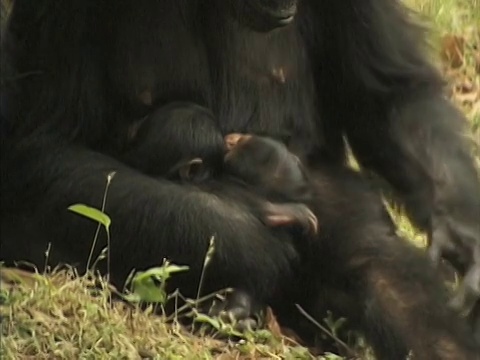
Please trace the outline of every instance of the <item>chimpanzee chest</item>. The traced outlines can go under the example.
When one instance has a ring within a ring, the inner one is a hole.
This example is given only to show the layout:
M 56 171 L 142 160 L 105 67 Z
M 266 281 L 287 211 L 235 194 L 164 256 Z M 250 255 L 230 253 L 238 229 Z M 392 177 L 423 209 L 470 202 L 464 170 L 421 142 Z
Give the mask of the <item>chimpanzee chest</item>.
M 159 2 L 160 18 L 145 19 L 144 13 L 142 22 L 131 21 L 134 14 L 130 13 L 130 27 L 119 32 L 129 32 L 116 37 L 123 40 L 123 44 L 117 44 L 115 54 L 120 52 L 125 55 L 114 57 L 116 74 L 111 78 L 119 80 L 115 87 L 130 105 L 137 118 L 168 102 L 177 101 L 192 101 L 210 108 L 216 115 L 220 129 L 224 133 L 235 131 L 267 134 L 282 139 L 295 137 L 306 139 L 316 132 L 313 125 L 318 113 L 315 107 L 313 78 L 304 43 L 296 23 L 269 33 L 253 32 L 231 19 L 218 19 L 214 22 L 199 25 L 186 14 L 178 15 L 179 8 L 173 1 Z M 147 27 L 156 30 L 145 35 L 142 29 Z M 138 7 L 131 11 L 139 11 Z
M 311 69 L 302 39 L 294 24 L 269 34 L 254 33 L 241 28 L 232 29 L 227 39 L 228 45 L 215 49 L 226 49 L 222 53 L 212 57 L 212 63 L 216 65 L 216 72 L 211 72 L 210 77 L 214 95 L 211 105 L 218 117 L 220 126 L 224 132 L 241 131 L 255 133 L 264 133 L 281 138 L 299 136 L 303 138 L 315 132 L 313 126 L 316 116 L 314 87 Z

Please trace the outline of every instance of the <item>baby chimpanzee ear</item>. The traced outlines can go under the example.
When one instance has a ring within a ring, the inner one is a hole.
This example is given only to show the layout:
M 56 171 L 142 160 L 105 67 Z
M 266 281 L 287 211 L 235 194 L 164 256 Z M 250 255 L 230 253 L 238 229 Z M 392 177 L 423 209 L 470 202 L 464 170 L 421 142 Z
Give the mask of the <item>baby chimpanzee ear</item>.
M 196 182 L 204 180 L 208 177 L 209 173 L 207 168 L 203 162 L 202 158 L 195 158 L 188 161 L 181 163 L 177 165 L 179 179 L 183 181 Z

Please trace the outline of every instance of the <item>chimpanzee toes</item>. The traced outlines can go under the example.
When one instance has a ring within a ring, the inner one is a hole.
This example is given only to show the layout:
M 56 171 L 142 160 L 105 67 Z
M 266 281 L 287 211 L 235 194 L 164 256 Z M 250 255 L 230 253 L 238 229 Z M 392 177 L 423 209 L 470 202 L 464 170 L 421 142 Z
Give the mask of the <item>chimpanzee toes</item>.
M 444 254 L 455 250 L 455 247 L 449 235 L 449 232 L 445 224 L 437 219 L 432 220 L 433 224 L 432 232 L 428 240 L 429 243 L 428 254 L 434 265 L 437 266 L 440 262 Z
M 222 310 L 218 315 L 219 318 L 223 321 L 229 323 L 233 323 L 240 320 L 248 318 L 251 314 L 250 313 L 250 309 L 242 304 L 238 304 L 228 309 L 226 309 Z
M 454 310 L 466 316 L 471 313 L 476 304 L 480 301 L 480 240 L 474 230 L 469 226 L 463 224 L 450 218 L 437 217 L 433 219 L 432 233 L 429 239 L 429 244 L 428 255 L 436 267 L 439 264 L 442 258 L 449 262 L 463 278 L 453 298 L 449 304 Z
M 428 256 L 434 265 L 437 266 L 440 262 L 442 255 L 442 251 L 440 247 L 437 243 L 433 243 L 427 250 Z
M 246 316 L 244 312 L 234 311 L 237 309 L 234 309 L 230 311 L 225 311 L 221 313 L 219 317 L 225 324 L 229 324 L 233 326 L 236 331 L 242 332 L 251 331 L 259 328 L 259 321 L 252 317 Z M 242 314 L 242 317 L 237 316 Z
M 263 306 L 251 296 L 245 292 L 240 290 L 235 290 L 226 296 L 225 300 L 214 305 L 209 312 L 209 315 L 215 317 L 219 317 L 222 322 L 233 325 L 234 329 L 240 332 L 256 329 L 260 326 L 259 316 L 263 307 Z
M 456 294 L 450 303 L 450 306 L 456 310 L 466 315 L 472 312 L 477 303 L 479 303 L 480 299 L 480 264 L 473 264 L 467 272 L 461 284 L 457 290 Z
M 449 305 L 452 309 L 461 314 L 466 315 L 470 312 L 475 304 L 475 301 L 472 301 L 472 298 L 470 298 L 470 301 L 467 301 L 467 291 L 462 284 L 461 289 L 459 289 L 451 300 L 450 299 Z
M 480 301 L 479 299 L 474 307 L 468 318 L 473 334 L 475 340 L 478 347 L 480 348 Z
M 256 330 L 260 328 L 260 323 L 258 320 L 251 318 L 250 318 L 238 321 L 235 325 L 235 330 L 236 330 L 243 333 L 250 331 Z

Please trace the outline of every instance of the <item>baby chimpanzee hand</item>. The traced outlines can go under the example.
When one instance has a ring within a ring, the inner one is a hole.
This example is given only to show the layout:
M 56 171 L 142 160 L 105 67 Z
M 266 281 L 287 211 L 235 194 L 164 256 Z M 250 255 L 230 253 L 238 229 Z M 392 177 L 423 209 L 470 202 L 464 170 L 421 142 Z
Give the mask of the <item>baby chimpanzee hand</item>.
M 274 227 L 296 225 L 302 227 L 306 235 L 314 235 L 318 233 L 318 222 L 317 218 L 311 210 L 305 205 L 297 203 L 287 203 L 279 204 L 269 202 L 265 204 L 263 221 L 267 226 Z

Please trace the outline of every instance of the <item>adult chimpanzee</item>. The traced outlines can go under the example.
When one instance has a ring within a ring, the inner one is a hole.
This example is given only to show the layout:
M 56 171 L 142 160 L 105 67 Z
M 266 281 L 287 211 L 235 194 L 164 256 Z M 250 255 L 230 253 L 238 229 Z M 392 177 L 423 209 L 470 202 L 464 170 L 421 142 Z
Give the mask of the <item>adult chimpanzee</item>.
M 193 101 L 212 110 L 223 135 L 232 132 L 262 133 L 284 140 L 311 168 L 328 163 L 342 165 L 345 159 L 343 135 L 347 138 L 361 164 L 389 181 L 403 200 L 413 222 L 430 233 L 435 261 L 443 254 L 464 274 L 467 299 L 478 293 L 480 245 L 477 214 L 480 210 L 478 179 L 463 134 L 463 118 L 443 96 L 440 77 L 421 55 L 421 35 L 396 0 L 188 0 L 96 1 L 16 0 L 4 38 L 6 51 L 16 72 L 8 75 L 11 83 L 5 91 L 7 107 L 6 139 L 2 141 L 1 207 L 2 258 L 8 262 L 21 259 L 41 265 L 48 242 L 52 243 L 48 261 L 85 265 L 95 225 L 65 210 L 76 201 L 100 207 L 107 172 L 118 171 L 110 188 L 106 210 L 111 217 L 111 276 L 115 283 L 122 283 L 132 267 L 150 267 L 166 257 L 179 264 L 188 264 L 191 270 L 174 281 L 186 296 L 195 294 L 199 273 L 211 234 L 216 235 L 216 252 L 204 283 L 205 292 L 229 286 L 240 289 L 259 302 L 272 304 L 283 317 L 289 314 L 288 302 L 302 302 L 309 312 L 317 314 L 318 299 L 326 293 L 340 296 L 334 307 L 359 316 L 364 332 L 380 356 L 399 360 L 409 347 L 421 358 L 456 359 L 473 357 L 468 337 L 455 334 L 456 320 L 438 299 L 428 265 L 412 249 L 391 244 L 398 240 L 381 230 L 372 234 L 361 203 L 354 213 L 362 220 L 332 233 L 328 255 L 301 250 L 288 232 L 264 227 L 242 203 L 242 190 L 221 182 L 209 193 L 194 187 L 150 178 L 118 160 L 134 120 L 171 101 Z M 325 255 L 335 260 L 327 270 L 338 271 L 335 284 L 316 268 Z M 309 274 L 302 292 L 295 293 L 298 274 Z M 343 182 L 331 189 L 341 198 L 348 195 Z M 353 235 L 360 245 L 373 245 L 357 254 Z M 352 285 L 352 278 L 365 285 L 361 290 Z M 345 216 L 339 207 L 338 218 Z

